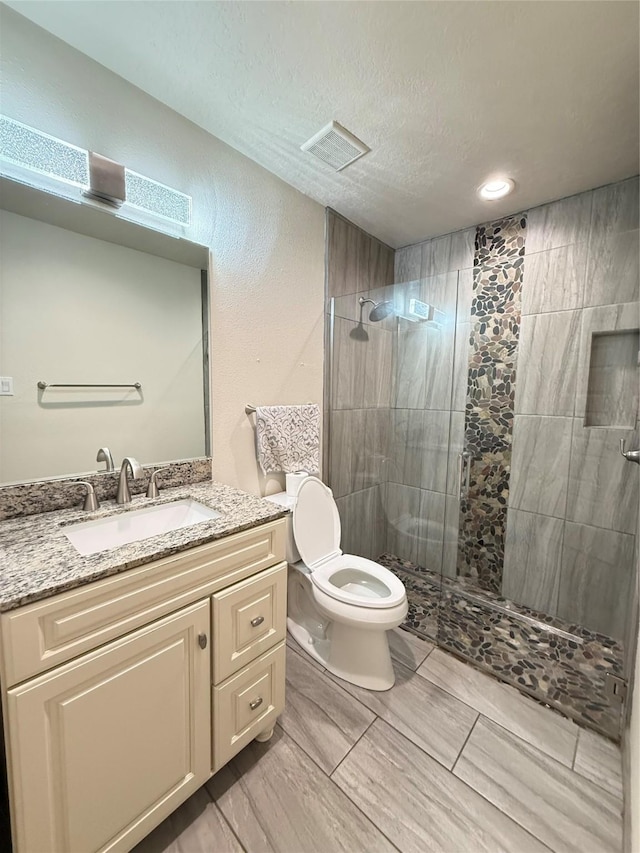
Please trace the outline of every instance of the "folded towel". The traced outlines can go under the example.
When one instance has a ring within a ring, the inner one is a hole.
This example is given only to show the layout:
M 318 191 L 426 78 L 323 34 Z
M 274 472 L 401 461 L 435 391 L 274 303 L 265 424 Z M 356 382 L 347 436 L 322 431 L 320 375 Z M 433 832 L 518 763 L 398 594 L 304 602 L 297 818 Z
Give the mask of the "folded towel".
M 302 470 L 314 473 L 319 471 L 320 415 L 318 404 L 307 404 L 296 406 L 265 406 L 256 408 L 256 421 L 257 455 L 260 466 L 265 474 L 276 472 L 290 473 Z

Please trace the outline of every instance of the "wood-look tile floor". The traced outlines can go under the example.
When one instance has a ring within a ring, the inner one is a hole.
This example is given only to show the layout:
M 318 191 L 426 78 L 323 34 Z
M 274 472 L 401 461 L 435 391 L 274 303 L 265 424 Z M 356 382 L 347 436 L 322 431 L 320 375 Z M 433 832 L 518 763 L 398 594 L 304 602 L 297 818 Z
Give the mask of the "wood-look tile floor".
M 534 853 L 619 853 L 622 848 L 622 795 L 620 751 L 615 745 L 409 633 L 398 629 L 389 636 L 397 679 L 393 689 L 383 694 L 365 691 L 329 675 L 289 638 L 287 656 L 287 704 L 269 744 L 251 743 L 136 848 L 135 853 L 371 853 L 393 851 L 404 853 Z

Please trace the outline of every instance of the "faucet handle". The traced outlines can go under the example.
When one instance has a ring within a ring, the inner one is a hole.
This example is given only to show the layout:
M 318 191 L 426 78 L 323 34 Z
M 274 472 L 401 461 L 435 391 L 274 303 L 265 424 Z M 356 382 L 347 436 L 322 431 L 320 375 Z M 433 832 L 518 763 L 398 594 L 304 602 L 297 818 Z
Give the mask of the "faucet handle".
M 157 498 L 159 495 L 159 491 L 156 480 L 157 475 L 163 471 L 167 470 L 167 466 L 161 468 L 155 469 L 151 474 L 149 483 L 146 495 L 147 498 Z
M 631 461 L 640 464 L 640 449 L 632 451 L 626 451 L 626 439 L 620 439 L 620 452 L 627 461 Z
M 94 511 L 99 509 L 99 503 L 93 486 L 90 482 L 84 481 L 78 481 L 76 485 L 82 485 L 87 487 L 87 492 L 83 504 L 83 511 Z

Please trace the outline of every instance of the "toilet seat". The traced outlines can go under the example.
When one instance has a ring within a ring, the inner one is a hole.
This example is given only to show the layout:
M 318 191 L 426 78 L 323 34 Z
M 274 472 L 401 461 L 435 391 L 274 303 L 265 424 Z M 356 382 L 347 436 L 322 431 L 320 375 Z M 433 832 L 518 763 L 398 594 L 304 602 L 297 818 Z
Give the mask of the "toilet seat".
M 390 608 L 400 604 L 406 597 L 405 587 L 395 575 L 383 566 L 368 559 L 354 555 L 342 554 L 311 572 L 310 579 L 314 585 L 332 598 L 345 603 L 368 608 Z
M 391 608 L 401 603 L 406 595 L 403 583 L 386 568 L 368 559 L 343 553 L 340 549 L 341 527 L 337 507 L 331 491 L 317 477 L 307 477 L 300 486 L 293 512 L 293 529 L 296 545 L 304 563 L 308 567 L 313 585 L 331 598 L 344 603 L 366 608 Z

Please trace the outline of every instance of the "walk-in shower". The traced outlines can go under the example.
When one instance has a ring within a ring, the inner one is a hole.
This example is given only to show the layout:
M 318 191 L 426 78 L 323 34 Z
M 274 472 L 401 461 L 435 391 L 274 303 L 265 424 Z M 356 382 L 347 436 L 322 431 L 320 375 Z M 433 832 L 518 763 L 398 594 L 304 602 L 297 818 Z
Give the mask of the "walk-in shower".
M 325 474 L 339 505 L 345 549 L 382 562 L 404 580 L 411 605 L 406 626 L 592 727 L 617 738 L 620 728 L 620 687 L 626 676 L 625 646 L 637 628 L 632 620 L 640 468 L 620 455 L 620 439 L 630 451 L 638 449 L 638 179 L 633 179 L 474 228 L 395 251 L 395 277 L 389 273 L 394 252 L 334 215 L 330 235 L 349 228 L 357 256 L 332 263 L 331 236 L 328 247 L 327 359 Z M 368 318 L 361 309 L 369 302 L 375 306 Z M 377 314 L 380 304 L 394 309 Z

